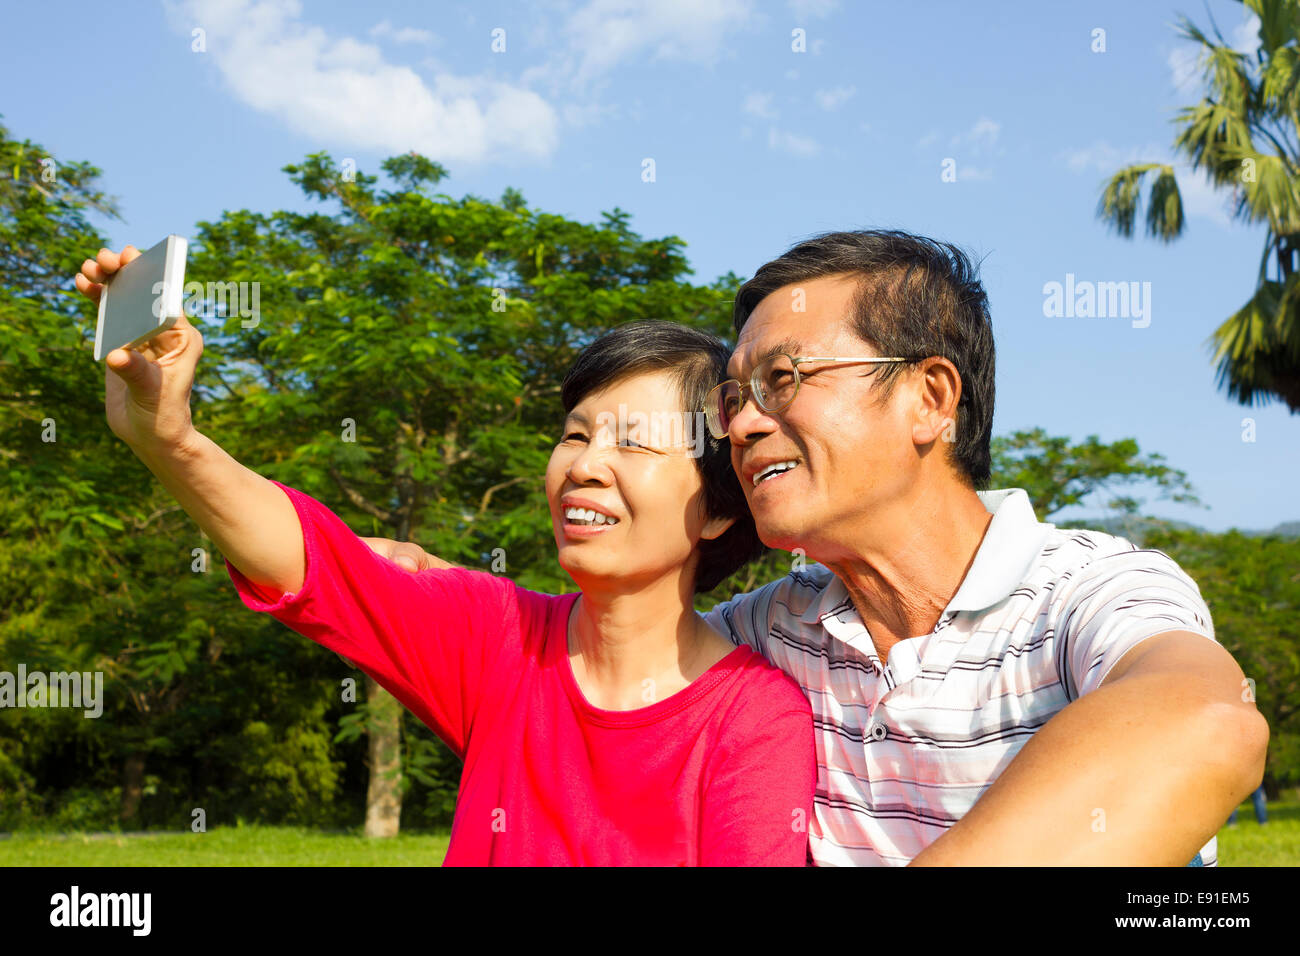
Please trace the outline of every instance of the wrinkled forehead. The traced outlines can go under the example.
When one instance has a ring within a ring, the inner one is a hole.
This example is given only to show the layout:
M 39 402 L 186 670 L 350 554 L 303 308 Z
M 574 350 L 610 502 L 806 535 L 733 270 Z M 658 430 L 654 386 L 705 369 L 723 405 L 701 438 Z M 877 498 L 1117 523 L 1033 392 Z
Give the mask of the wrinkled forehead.
M 761 338 L 754 338 L 747 342 L 743 333 L 750 329 L 752 323 L 747 323 L 736 348 L 733 352 L 728 365 L 728 375 L 733 378 L 740 379 L 765 360 L 773 355 L 781 353 L 794 357 L 809 354 L 801 339 L 787 334 L 784 338 L 766 341 Z
M 766 296 L 754 309 L 740 333 L 728 367 L 728 374 L 734 377 L 745 374 L 757 364 L 773 354 L 783 352 L 790 355 L 830 354 L 854 337 L 849 325 L 860 283 L 855 277 L 833 276 L 785 286 Z

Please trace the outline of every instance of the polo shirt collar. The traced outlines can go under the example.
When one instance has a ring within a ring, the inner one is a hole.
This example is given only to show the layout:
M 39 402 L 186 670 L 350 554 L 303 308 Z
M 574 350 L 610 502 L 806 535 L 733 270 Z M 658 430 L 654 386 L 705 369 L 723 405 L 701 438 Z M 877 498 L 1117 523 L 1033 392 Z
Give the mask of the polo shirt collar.
M 984 610 L 1006 599 L 1024 580 L 1045 544 L 1054 525 L 1038 522 L 1025 490 L 1012 488 L 977 493 L 986 510 L 994 515 L 970 568 L 944 613 Z
M 1038 521 L 1025 491 L 1017 488 L 976 492 L 980 500 L 992 517 L 971 567 L 944 612 L 945 616 L 962 611 L 981 611 L 1003 601 L 1024 581 L 1055 525 Z M 837 637 L 846 638 L 853 629 L 844 627 L 851 621 L 861 628 L 860 619 L 842 580 L 831 573 L 831 579 L 817 600 L 812 601 L 800 619 L 808 625 L 822 624 Z

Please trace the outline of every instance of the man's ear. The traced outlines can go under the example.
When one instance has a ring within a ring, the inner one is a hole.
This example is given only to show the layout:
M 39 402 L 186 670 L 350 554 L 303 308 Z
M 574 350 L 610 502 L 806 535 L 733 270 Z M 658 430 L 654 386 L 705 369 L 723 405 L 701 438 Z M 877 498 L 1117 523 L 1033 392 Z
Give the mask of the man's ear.
M 962 388 L 960 374 L 949 360 L 935 356 L 926 360 L 919 371 L 919 391 L 912 436 L 914 442 L 918 445 L 929 445 L 937 441 L 956 441 L 956 416 Z

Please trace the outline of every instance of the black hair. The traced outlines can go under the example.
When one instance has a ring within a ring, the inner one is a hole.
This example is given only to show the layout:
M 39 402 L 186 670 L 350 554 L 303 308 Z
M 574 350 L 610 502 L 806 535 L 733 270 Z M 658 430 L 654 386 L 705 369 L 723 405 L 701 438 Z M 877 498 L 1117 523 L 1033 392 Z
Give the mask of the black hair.
M 908 358 L 910 362 L 883 365 L 875 375 L 884 401 L 890 396 L 899 370 L 934 355 L 951 360 L 962 382 L 950 459 L 973 488 L 987 487 L 992 461 L 990 448 L 994 402 L 995 350 L 987 295 L 978 276 L 978 266 L 957 246 L 897 230 L 867 230 L 825 233 L 798 244 L 764 266 L 737 292 L 732 319 L 738 334 L 760 301 L 778 289 L 803 281 L 837 275 L 861 277 L 852 328 L 857 337 L 885 355 Z
M 726 439 L 714 439 L 704 425 L 701 411 L 708 392 L 725 377 L 731 351 L 720 339 L 704 331 L 662 320 L 641 320 L 617 326 L 584 348 L 568 371 L 560 388 L 563 407 L 566 414 L 588 395 L 634 375 L 661 370 L 672 370 L 681 390 L 682 411 L 692 414 L 695 441 L 703 441 L 702 454 L 694 460 L 703 480 L 703 503 L 707 517 L 736 519 L 719 538 L 699 541 L 694 591 L 705 593 L 765 551 L 730 459 L 730 445 Z

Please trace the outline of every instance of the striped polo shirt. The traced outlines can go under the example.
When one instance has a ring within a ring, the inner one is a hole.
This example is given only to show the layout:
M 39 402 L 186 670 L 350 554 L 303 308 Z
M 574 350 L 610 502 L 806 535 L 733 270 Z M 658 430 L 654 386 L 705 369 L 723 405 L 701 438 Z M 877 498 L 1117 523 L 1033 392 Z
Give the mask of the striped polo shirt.
M 1173 630 L 1191 631 L 1215 640 L 1210 614 L 1195 583 L 1165 554 L 1101 532 L 1061 529 L 1038 521 L 1023 489 L 979 492 L 982 503 L 993 516 L 972 565 L 931 633 L 896 643 L 882 663 L 843 582 L 822 565 L 813 565 L 716 607 L 706 616 L 710 624 L 737 644 L 748 644 L 800 684 L 812 703 L 818 760 L 814 815 L 809 827 L 811 859 L 817 865 L 905 865 L 967 813 L 1033 734 L 1073 700 L 1096 689 L 1122 655 L 1145 638 Z M 1192 864 L 1217 865 L 1216 841 L 1212 838 Z M 1104 827 L 1103 807 L 1077 826 Z

